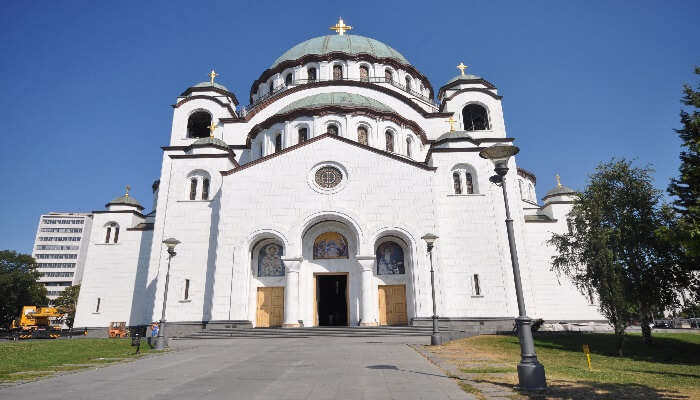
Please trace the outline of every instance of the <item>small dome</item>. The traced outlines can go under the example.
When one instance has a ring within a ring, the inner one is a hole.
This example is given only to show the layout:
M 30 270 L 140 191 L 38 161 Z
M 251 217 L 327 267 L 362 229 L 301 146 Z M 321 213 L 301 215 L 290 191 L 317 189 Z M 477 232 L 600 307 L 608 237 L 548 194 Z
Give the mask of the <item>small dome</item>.
M 115 205 L 123 205 L 132 206 L 138 208 L 139 210 L 143 210 L 144 208 L 137 200 L 132 197 L 128 195 L 124 195 L 116 198 L 110 201 L 106 206 Z
M 352 107 L 361 107 L 373 109 L 382 112 L 394 112 L 394 110 L 378 101 L 368 97 L 356 94 L 340 92 L 333 92 L 331 93 L 323 93 L 309 96 L 293 102 L 282 109 L 277 113 L 284 114 L 298 109 L 307 108 L 317 108 L 330 105 Z
M 460 74 L 447 81 L 444 86 L 457 81 L 460 80 L 478 80 L 483 79 L 480 77 L 475 75 L 469 74 L 462 75 Z
M 228 92 L 229 91 L 225 86 L 215 82 L 212 85 L 212 83 L 208 81 L 204 81 L 192 86 L 192 88 L 214 87 Z
M 313 38 L 298 44 L 288 50 L 274 62 L 270 68 L 274 68 L 279 64 L 285 61 L 292 61 L 310 54 L 319 55 L 323 55 L 337 52 L 351 55 L 366 54 L 379 58 L 392 58 L 404 64 L 409 64 L 408 60 L 401 54 L 391 47 L 377 40 L 362 36 L 361 35 L 329 35 Z
M 210 144 L 223 147 L 228 148 L 228 146 L 226 142 L 221 139 L 213 137 L 208 137 L 204 138 L 201 138 L 192 143 L 192 145 L 206 145 Z
M 577 192 L 569 187 L 565 186 L 559 184 L 554 188 L 548 192 L 547 193 L 543 198 L 543 200 L 545 200 L 552 197 L 561 196 L 571 196 L 576 194 Z

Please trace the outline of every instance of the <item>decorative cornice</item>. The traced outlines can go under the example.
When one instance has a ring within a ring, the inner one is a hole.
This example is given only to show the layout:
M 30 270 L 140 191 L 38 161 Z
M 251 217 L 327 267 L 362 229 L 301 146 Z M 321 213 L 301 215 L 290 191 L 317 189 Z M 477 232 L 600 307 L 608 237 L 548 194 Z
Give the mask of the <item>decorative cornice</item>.
M 371 89 L 393 97 L 403 102 L 420 114 L 425 118 L 446 118 L 454 114 L 451 112 L 427 112 L 409 98 L 396 91 L 374 83 L 350 80 L 330 80 L 307 83 L 294 86 L 273 95 L 253 107 L 244 117 L 220 118 L 219 121 L 223 123 L 244 123 L 249 121 L 257 114 L 268 106 L 280 99 L 297 92 L 320 87 L 341 86 L 350 86 Z
M 427 137 L 424 131 L 418 124 L 399 115 L 393 112 L 380 111 L 367 107 L 362 106 L 330 105 L 325 105 L 318 107 L 309 107 L 296 109 L 284 114 L 275 114 L 258 124 L 252 127 L 247 136 L 246 145 L 250 146 L 251 142 L 257 135 L 261 131 L 268 128 L 276 123 L 292 120 L 302 116 L 307 116 L 351 113 L 354 115 L 364 115 L 391 121 L 410 128 L 420 137 L 423 144 L 429 143 Z
M 216 92 L 231 98 L 234 104 L 238 105 L 239 103 L 234 93 L 218 88 L 214 86 L 206 86 L 204 87 L 191 87 L 186 90 L 180 94 L 180 97 L 183 97 L 195 92 L 212 92 L 210 91 Z
M 367 145 L 364 145 L 349 139 L 341 137 L 341 136 L 326 133 L 308 140 L 286 148 L 279 151 L 257 159 L 227 171 L 219 171 L 224 177 L 241 171 L 259 164 L 315 142 L 327 138 L 337 140 L 386 157 L 429 171 L 434 171 L 438 169 L 435 167 L 431 167 L 422 162 L 412 160 L 384 151 L 376 149 Z
M 482 143 L 491 143 L 512 142 L 516 139 L 512 138 L 477 138 L 459 137 L 449 138 L 450 137 L 430 142 L 432 146 L 436 146 L 444 143 L 453 142 L 468 142 L 474 144 L 478 146 Z
M 196 95 L 187 97 L 171 106 L 174 108 L 178 108 L 184 104 L 190 101 L 199 99 L 203 99 L 212 101 L 227 109 L 230 113 L 231 117 L 235 119 L 238 118 L 234 110 L 231 105 L 223 102 L 216 97 L 212 96 L 202 95 Z
M 502 96 L 495 94 L 491 91 L 487 89 L 481 88 L 463 88 L 465 89 L 460 89 L 453 93 L 448 97 L 443 99 L 440 105 L 440 111 L 443 111 L 447 102 L 456 96 L 462 93 L 469 92 L 476 92 L 483 93 L 497 100 L 501 100 Z
M 118 214 L 123 213 L 127 213 L 132 214 L 145 219 L 145 216 L 141 213 L 137 211 L 133 210 L 121 210 L 115 211 L 103 210 L 99 210 L 97 211 L 92 211 L 93 214 L 107 214 L 116 213 Z
M 125 230 L 130 231 L 153 231 L 154 229 L 154 223 L 140 223 L 134 227 L 128 228 Z
M 372 63 L 378 63 L 391 66 L 396 69 L 403 69 L 408 71 L 419 79 L 429 91 L 431 99 L 433 97 L 434 91 L 427 77 L 422 74 L 412 65 L 402 63 L 392 58 L 386 57 L 376 57 L 372 55 L 364 53 L 356 54 L 349 54 L 341 52 L 333 52 L 324 54 L 307 54 L 295 60 L 286 60 L 263 72 L 259 78 L 253 82 L 250 92 L 250 101 L 252 104 L 252 95 L 257 92 L 258 86 L 272 76 L 289 68 L 313 62 L 341 60 L 348 61 L 366 61 Z

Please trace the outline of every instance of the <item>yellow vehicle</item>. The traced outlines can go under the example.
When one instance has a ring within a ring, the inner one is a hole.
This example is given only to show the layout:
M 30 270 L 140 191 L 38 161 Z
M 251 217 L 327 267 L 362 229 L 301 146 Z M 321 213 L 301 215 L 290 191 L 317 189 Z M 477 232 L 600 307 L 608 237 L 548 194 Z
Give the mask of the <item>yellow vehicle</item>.
M 19 321 L 13 319 L 10 331 L 12 335 L 19 339 L 46 338 L 54 339 L 60 337 L 61 333 L 61 325 L 53 325 L 53 320 L 59 319 L 64 316 L 55 307 L 29 306 L 24 306 Z
M 128 337 L 128 330 L 126 327 L 126 322 L 111 322 L 109 327 L 108 334 L 109 338 L 124 338 Z

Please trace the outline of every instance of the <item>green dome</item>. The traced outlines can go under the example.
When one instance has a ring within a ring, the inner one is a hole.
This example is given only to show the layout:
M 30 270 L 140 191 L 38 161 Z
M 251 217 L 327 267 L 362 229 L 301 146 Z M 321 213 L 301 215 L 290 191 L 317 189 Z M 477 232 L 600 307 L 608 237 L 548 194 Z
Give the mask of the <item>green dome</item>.
M 357 94 L 338 92 L 324 93 L 309 96 L 293 102 L 280 110 L 278 113 L 283 114 L 288 113 L 297 109 L 308 108 L 316 108 L 329 105 L 353 107 L 359 107 L 370 108 L 382 112 L 394 112 L 394 110 L 380 102 L 371 98 Z
M 225 86 L 215 82 L 214 81 L 213 85 L 208 81 L 204 81 L 192 86 L 193 88 L 210 87 L 214 87 L 228 92 L 229 91 Z
M 309 54 L 322 55 L 335 52 L 345 53 L 350 55 L 365 54 L 371 55 L 378 58 L 392 58 L 404 64 L 409 64 L 405 57 L 391 47 L 383 43 L 373 39 L 357 35 L 328 35 L 310 39 L 296 45 L 288 50 L 273 63 L 272 68 L 285 61 L 295 60 Z
M 220 146 L 224 146 L 222 147 L 228 148 L 228 146 L 225 141 L 221 139 L 213 137 L 208 137 L 204 138 L 201 138 L 195 141 L 192 145 L 205 145 L 210 144 Z
M 132 206 L 142 210 L 144 209 L 137 200 L 132 197 L 128 195 L 124 195 L 116 198 L 110 201 L 106 206 L 115 205 L 123 205 Z

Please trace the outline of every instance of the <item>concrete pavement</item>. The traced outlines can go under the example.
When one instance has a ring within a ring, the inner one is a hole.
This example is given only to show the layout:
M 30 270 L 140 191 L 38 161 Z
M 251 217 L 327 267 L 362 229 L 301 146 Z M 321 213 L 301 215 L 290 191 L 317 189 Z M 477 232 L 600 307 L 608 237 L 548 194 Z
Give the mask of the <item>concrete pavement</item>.
M 228 339 L 171 341 L 172 352 L 166 354 L 111 366 L 93 369 L 0 389 L 0 399 L 24 400 L 77 399 L 195 399 L 199 400 L 222 399 L 474 399 L 472 395 L 463 392 L 454 381 L 412 349 L 405 343 L 424 343 L 426 338 L 396 337 L 366 338 L 313 337 L 288 339 Z

